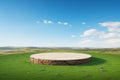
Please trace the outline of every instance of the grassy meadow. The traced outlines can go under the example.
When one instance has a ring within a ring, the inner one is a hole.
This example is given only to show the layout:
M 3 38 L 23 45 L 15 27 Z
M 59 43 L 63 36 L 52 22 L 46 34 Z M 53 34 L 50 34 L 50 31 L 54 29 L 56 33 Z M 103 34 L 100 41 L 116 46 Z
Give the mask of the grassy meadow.
M 1 51 L 0 56 L 0 80 L 120 80 L 120 49 L 98 49 L 88 50 L 70 49 L 22 49 L 18 51 Z M 30 62 L 29 57 L 32 54 L 37 53 L 41 53 L 43 52 L 71 52 L 84 53 L 91 54 L 92 56 L 92 58 L 90 62 L 85 64 L 76 65 L 72 66 L 56 66 L 42 65 L 34 64 Z M 8 55 L 5 55 L 6 54 Z

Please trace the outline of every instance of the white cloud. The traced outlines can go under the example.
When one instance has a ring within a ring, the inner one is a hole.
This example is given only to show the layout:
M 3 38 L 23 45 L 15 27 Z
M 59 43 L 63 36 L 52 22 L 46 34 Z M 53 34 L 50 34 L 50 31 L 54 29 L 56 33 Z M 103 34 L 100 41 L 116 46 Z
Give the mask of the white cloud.
M 63 23 L 59 21 L 56 23 L 61 24 Z
M 84 37 L 89 36 L 95 36 L 101 34 L 103 32 L 100 32 L 95 29 L 91 29 L 86 31 L 82 34 L 84 35 L 80 35 Z
M 66 22 L 57 21 L 59 22 L 56 23 L 61 25 L 68 26 L 72 26 L 70 23 Z
M 110 27 L 109 30 L 111 32 L 120 32 L 120 28 L 118 27 Z
M 52 24 L 53 22 L 52 21 L 48 21 L 48 24 Z
M 120 32 L 120 22 L 104 22 L 102 23 L 98 23 L 102 26 L 107 27 L 110 32 Z
M 50 20 L 45 20 L 47 19 L 43 20 L 43 23 L 46 24 L 53 24 L 53 23 L 66 26 L 71 26 L 69 27 L 73 26 L 69 23 L 67 22 L 57 21 L 59 22 L 54 22 Z M 38 21 L 36 21 L 36 23 L 41 23 Z
M 98 36 L 101 38 L 119 38 L 120 36 L 120 34 L 118 33 L 105 33 L 107 34 L 104 33 Z
M 120 26 L 120 22 L 102 22 L 104 23 L 98 23 L 102 26 L 109 27 L 116 27 Z
M 87 22 L 82 22 L 82 25 L 85 25 L 86 23 Z
M 67 25 L 68 25 L 68 22 L 65 22 L 62 24 Z
M 106 33 L 102 31 L 99 31 L 95 29 L 91 29 L 86 31 L 80 36 L 83 37 L 97 37 L 102 39 L 103 38 L 116 38 L 120 37 L 120 34 L 118 33 L 112 32 Z
M 43 20 L 43 23 L 46 24 L 51 24 L 54 23 L 50 20 Z
M 72 38 L 75 38 L 77 36 L 75 35 L 71 35 Z
M 80 40 L 79 42 L 79 46 L 84 47 L 110 47 L 108 48 L 116 47 L 120 47 L 120 22 L 102 22 L 104 23 L 99 23 L 100 25 L 107 28 L 108 29 L 107 33 L 105 29 L 105 31 L 100 31 L 96 29 L 91 29 L 84 31 L 82 35 L 81 34 L 81 39 L 82 39 L 84 40 Z M 87 38 L 85 39 L 83 38 Z

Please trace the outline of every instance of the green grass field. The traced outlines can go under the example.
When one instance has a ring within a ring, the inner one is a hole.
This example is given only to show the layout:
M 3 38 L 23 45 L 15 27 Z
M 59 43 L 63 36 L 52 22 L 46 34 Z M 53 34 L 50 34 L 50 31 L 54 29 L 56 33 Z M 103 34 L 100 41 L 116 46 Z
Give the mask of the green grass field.
M 84 51 L 84 52 L 92 55 L 93 56 L 91 61 L 88 63 L 79 65 L 71 66 L 58 66 L 40 65 L 34 64 L 29 61 L 29 56 L 33 53 L 21 54 L 16 54 L 4 55 L 0 55 L 0 80 L 120 80 L 120 54 L 104 54 L 104 52 L 96 51 Z

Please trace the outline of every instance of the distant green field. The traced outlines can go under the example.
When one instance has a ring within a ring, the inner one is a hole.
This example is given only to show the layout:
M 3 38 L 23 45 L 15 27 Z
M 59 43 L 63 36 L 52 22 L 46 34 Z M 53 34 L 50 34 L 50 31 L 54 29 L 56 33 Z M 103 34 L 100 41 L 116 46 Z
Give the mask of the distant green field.
M 29 61 L 29 57 L 31 54 L 32 53 L 24 54 L 18 54 L 4 55 L 0 55 L 0 80 L 120 80 L 120 54 L 105 54 L 101 52 L 102 53 L 95 51 L 87 51 L 87 53 L 92 55 L 93 56 L 91 61 L 89 63 L 83 64 L 72 66 L 58 66 L 40 65 L 34 64 Z

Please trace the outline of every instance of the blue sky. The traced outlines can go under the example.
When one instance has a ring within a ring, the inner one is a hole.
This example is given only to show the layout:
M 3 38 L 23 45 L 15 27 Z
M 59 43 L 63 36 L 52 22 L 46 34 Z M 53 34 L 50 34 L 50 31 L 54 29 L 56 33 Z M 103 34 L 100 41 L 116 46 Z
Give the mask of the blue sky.
M 28 46 L 47 47 L 120 47 L 120 0 L 0 0 L 0 46 Z

